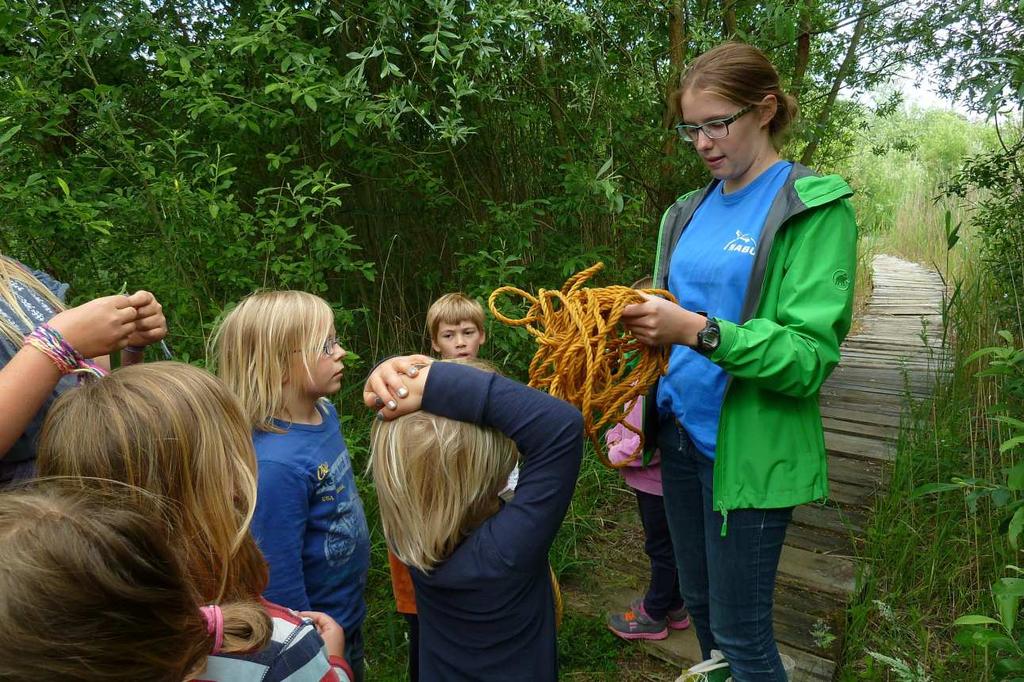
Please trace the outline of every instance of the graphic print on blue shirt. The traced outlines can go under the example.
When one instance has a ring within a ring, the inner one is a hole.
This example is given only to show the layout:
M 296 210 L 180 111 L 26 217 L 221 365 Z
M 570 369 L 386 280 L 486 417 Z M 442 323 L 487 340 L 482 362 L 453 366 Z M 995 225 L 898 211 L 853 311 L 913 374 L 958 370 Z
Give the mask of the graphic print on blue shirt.
M 337 505 L 337 512 L 330 524 L 324 546 L 325 559 L 331 567 L 339 568 L 351 561 L 358 548 L 358 539 L 368 530 L 360 499 L 354 488 L 354 476 L 349 456 L 343 456 L 336 459 L 323 483 L 322 489 L 316 491 L 325 499 L 328 493 L 332 494 Z
M 706 311 L 708 316 L 738 323 L 764 223 L 771 205 L 792 167 L 792 162 L 779 161 L 767 169 L 747 186 L 733 193 L 724 193 L 724 183 L 719 183 L 699 207 L 682 233 L 671 255 L 669 267 L 668 288 L 685 308 L 692 311 Z M 676 345 L 672 347 L 667 375 L 659 384 L 658 406 L 661 413 L 674 415 L 684 427 L 698 449 L 709 458 L 715 457 L 719 418 L 727 380 L 726 372 L 688 346 Z
M 296 610 L 316 610 L 328 613 L 349 632 L 359 627 L 365 615 L 364 591 L 368 572 L 370 547 L 366 517 L 356 488 L 353 470 L 336 412 L 329 403 L 323 402 L 318 405 L 324 420 L 318 425 L 294 424 L 275 421 L 286 433 L 255 432 L 253 438 L 258 460 L 258 493 L 252 531 L 270 567 L 270 582 L 264 595 L 268 600 Z

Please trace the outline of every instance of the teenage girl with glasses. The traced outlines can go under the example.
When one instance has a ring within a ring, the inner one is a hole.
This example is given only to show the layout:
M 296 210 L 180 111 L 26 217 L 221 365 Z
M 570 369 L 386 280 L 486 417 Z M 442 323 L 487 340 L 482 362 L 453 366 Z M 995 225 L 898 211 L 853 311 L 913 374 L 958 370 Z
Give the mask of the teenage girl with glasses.
M 665 505 L 684 599 L 691 614 L 705 659 L 724 659 L 702 667 L 726 667 L 736 682 L 787 679 L 773 635 L 772 602 L 778 562 L 793 506 L 828 496 L 828 481 L 818 391 L 839 360 L 839 345 L 850 328 L 857 235 L 848 186 L 839 176 L 823 176 L 780 157 L 778 142 L 797 112 L 796 101 L 781 90 L 777 71 L 762 53 L 751 46 L 729 42 L 700 55 L 682 75 L 679 91 L 683 139 L 689 141 L 713 177 L 710 185 L 682 196 L 663 214 L 654 273 L 654 287 L 670 289 L 680 304 L 653 297 L 625 309 L 623 321 L 644 344 L 671 346 L 669 369 L 647 400 L 646 441 L 660 447 Z

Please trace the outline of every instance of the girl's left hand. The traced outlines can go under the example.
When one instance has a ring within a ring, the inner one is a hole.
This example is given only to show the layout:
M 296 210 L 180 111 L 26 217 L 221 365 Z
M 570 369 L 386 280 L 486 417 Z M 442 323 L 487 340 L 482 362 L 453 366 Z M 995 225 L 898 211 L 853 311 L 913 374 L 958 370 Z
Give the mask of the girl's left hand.
M 167 331 L 166 319 L 162 312 L 162 306 L 152 293 L 140 290 L 129 297 L 130 304 L 137 309 L 137 317 L 135 321 L 135 332 L 128 337 L 128 346 L 143 347 L 161 341 L 166 337 Z
M 676 344 L 695 346 L 697 342 L 697 333 L 703 329 L 706 323 L 705 317 L 662 298 L 641 293 L 646 300 L 642 303 L 627 305 L 620 319 L 626 328 L 639 340 L 646 345 L 653 346 Z
M 427 376 L 432 358 L 420 355 L 411 355 L 391 358 L 380 363 L 373 369 L 364 386 L 364 403 L 370 408 L 376 410 L 379 418 L 389 420 L 415 411 L 419 409 Z

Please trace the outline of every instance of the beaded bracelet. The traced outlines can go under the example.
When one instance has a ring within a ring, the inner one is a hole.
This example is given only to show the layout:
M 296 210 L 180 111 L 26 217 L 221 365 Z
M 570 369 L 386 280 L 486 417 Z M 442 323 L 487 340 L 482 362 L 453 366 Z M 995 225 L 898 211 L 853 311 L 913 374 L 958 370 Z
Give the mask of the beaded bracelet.
M 48 324 L 42 324 L 24 338 L 24 344 L 38 350 L 48 357 L 55 365 L 62 375 L 75 374 L 102 377 L 108 372 L 91 360 L 85 358 L 68 343 L 58 331 Z

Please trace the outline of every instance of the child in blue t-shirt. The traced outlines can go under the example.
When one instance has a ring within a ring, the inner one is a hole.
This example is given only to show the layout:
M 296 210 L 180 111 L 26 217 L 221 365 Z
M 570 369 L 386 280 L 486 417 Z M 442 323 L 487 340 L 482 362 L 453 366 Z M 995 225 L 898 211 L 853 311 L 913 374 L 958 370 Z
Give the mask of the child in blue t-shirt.
M 252 426 L 258 465 L 258 495 L 251 529 L 270 567 L 270 579 L 265 598 L 293 609 L 322 611 L 333 617 L 345 630 L 346 655 L 358 682 L 363 679 L 361 624 L 367 612 L 363 596 L 368 571 L 370 550 L 368 528 L 337 413 L 326 397 L 339 391 L 346 352 L 337 341 L 332 310 L 322 298 L 300 291 L 267 291 L 249 296 L 225 317 L 214 341 L 217 371 L 241 401 Z

